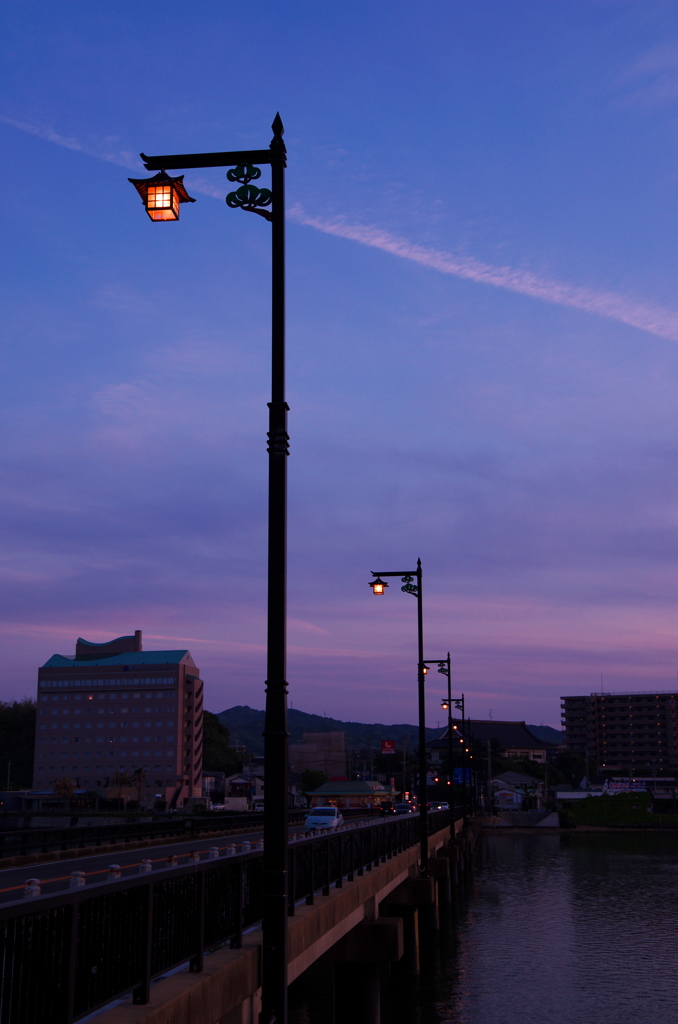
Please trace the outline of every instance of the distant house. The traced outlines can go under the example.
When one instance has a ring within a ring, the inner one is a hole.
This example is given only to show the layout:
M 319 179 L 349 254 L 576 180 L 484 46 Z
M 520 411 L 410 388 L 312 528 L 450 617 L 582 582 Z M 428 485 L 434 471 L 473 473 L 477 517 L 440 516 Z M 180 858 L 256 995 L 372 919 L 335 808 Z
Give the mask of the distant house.
M 535 809 L 540 810 L 545 807 L 546 799 L 546 787 L 543 779 L 518 772 L 508 771 L 494 778 L 491 784 L 495 805 L 499 809 L 520 809 L 530 805 Z M 511 792 L 514 796 L 510 797 Z
M 494 808 L 497 810 L 518 810 L 522 809 L 524 796 L 521 791 L 499 784 L 497 784 L 492 793 Z
M 251 809 L 256 803 L 259 808 L 265 799 L 265 782 L 263 772 L 259 771 L 244 771 L 225 778 L 225 798 L 234 797 L 247 797 Z M 288 808 L 294 808 L 307 806 L 300 775 L 290 771 L 288 778 Z
M 482 744 L 485 748 L 489 742 L 500 751 L 501 756 L 508 758 L 530 760 L 540 763 L 545 763 L 547 759 L 547 751 L 551 745 L 539 739 L 529 730 L 524 722 L 484 720 L 465 720 L 466 737 L 470 736 L 474 744 Z M 441 736 L 427 745 L 432 765 L 443 763 L 447 756 L 448 747 L 447 728 Z M 453 721 L 454 738 L 462 736 L 462 720 Z

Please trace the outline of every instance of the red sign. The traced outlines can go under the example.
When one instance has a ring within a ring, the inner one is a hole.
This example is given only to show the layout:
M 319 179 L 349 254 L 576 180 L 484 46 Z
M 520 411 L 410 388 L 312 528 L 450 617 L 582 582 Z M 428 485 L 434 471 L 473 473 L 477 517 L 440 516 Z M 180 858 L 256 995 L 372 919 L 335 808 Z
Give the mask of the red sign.
M 389 754 L 395 754 L 396 751 L 395 740 L 381 740 L 381 751 L 382 755 Z

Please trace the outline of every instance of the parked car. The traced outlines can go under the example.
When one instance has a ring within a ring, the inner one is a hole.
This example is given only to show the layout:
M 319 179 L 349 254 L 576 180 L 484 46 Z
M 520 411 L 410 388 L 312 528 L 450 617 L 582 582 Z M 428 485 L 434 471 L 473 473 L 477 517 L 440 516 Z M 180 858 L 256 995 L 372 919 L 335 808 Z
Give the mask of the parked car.
M 338 808 L 330 806 L 312 808 L 306 816 L 304 827 L 306 833 L 313 831 L 317 831 L 337 828 L 343 824 L 344 820 Z

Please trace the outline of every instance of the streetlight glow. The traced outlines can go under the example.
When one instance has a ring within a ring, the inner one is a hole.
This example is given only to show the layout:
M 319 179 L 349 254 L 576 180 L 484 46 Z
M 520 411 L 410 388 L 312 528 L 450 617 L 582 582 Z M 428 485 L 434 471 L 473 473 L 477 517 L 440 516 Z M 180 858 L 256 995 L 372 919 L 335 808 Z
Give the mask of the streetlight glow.
M 378 576 L 375 580 L 370 581 L 368 585 L 372 588 L 373 594 L 378 596 L 383 595 L 385 590 L 389 585 Z
M 179 210 L 181 202 L 196 202 L 193 198 L 189 196 L 183 183 L 184 174 L 173 178 L 161 170 L 157 175 L 147 179 L 127 179 L 133 184 L 140 196 L 150 219 L 154 221 L 175 221 L 179 219 Z

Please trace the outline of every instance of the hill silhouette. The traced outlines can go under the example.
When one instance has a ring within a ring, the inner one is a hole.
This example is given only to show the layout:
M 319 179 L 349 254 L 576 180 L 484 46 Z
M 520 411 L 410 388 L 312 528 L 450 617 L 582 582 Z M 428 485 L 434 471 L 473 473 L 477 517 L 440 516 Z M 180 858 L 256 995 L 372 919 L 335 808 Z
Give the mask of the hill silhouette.
M 304 734 L 339 731 L 345 733 L 345 746 L 347 750 L 366 749 L 380 750 L 382 740 L 395 740 L 398 747 L 402 747 L 404 739 L 407 735 L 409 749 L 413 751 L 418 744 L 418 726 L 414 724 L 386 724 L 378 723 L 368 724 L 344 721 L 307 713 L 291 707 L 288 713 L 291 744 L 303 742 Z M 246 746 L 252 755 L 261 755 L 264 751 L 263 735 L 264 723 L 264 711 L 241 705 L 224 710 L 217 715 L 219 721 L 229 729 L 231 745 Z M 548 742 L 560 742 L 560 732 L 545 726 L 528 726 L 538 737 Z M 442 728 L 426 728 L 427 740 L 435 739 L 444 732 Z

